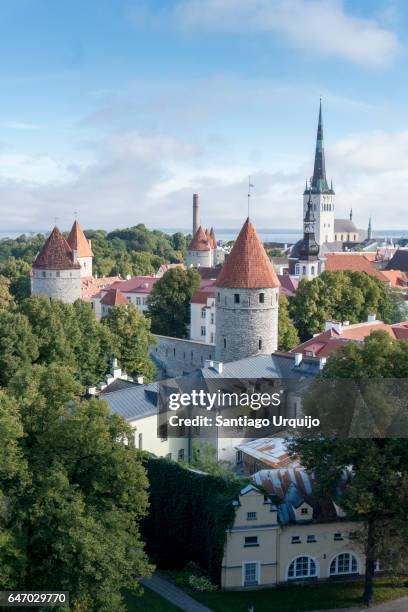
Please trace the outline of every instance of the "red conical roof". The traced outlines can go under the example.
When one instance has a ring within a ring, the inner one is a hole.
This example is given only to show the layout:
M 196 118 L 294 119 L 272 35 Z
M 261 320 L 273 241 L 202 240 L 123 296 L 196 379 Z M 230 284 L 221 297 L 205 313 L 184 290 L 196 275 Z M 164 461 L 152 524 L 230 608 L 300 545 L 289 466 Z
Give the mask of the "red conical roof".
M 230 254 L 227 258 L 225 263 L 215 283 L 217 287 L 236 288 L 246 288 L 250 289 L 263 288 L 278 288 L 280 284 L 271 262 L 268 257 L 255 228 L 248 218 L 242 228 Z
M 201 225 L 200 225 L 195 235 L 191 241 L 188 246 L 188 250 L 201 251 L 207 251 L 211 249 L 210 243 L 208 238 L 206 234 Z
M 75 220 L 69 235 L 67 241 L 71 248 L 77 252 L 77 257 L 92 257 L 93 255 L 90 245 L 78 221 Z
M 217 247 L 216 239 L 215 234 L 213 227 L 211 227 L 209 236 L 212 242 L 212 247 L 215 248 Z
M 57 227 L 54 228 L 34 261 L 33 268 L 64 270 L 74 269 L 78 269 L 81 267 L 79 262 L 74 262 L 73 253 L 71 248 Z

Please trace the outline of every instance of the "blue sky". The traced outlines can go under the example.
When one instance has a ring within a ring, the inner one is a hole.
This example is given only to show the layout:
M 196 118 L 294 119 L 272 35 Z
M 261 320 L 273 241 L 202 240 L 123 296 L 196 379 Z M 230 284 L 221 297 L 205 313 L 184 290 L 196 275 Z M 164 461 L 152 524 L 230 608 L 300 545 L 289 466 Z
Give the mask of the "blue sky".
M 319 95 L 323 98 L 327 171 L 337 192 L 337 217 L 346 217 L 351 206 L 359 226 L 366 227 L 370 213 L 376 228 L 407 227 L 408 174 L 407 5 L 406 1 L 280 0 L 69 0 L 3 0 L 0 5 L 0 85 L 0 208 L 3 229 L 48 229 L 56 216 L 63 230 L 69 227 L 76 209 L 83 226 L 109 228 L 143 222 L 152 227 L 190 227 L 191 192 L 200 191 L 203 223 L 220 227 L 238 227 L 245 217 L 247 175 L 251 173 L 255 187 L 251 214 L 258 227 L 301 227 L 301 192 L 312 167 Z

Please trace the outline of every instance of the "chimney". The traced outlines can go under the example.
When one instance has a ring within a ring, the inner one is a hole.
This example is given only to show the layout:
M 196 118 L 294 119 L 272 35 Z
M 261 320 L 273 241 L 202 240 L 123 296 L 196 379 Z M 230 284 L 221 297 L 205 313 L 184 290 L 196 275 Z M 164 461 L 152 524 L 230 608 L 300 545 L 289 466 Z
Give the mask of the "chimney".
M 194 192 L 193 197 L 193 237 L 194 237 L 197 231 L 200 224 L 199 219 L 199 194 Z
M 210 368 L 214 366 L 214 364 L 213 360 L 207 359 L 204 362 L 204 367 L 206 368 Z
M 223 363 L 219 361 L 214 361 L 212 366 L 214 369 L 218 374 L 222 374 L 223 370 Z
M 137 380 L 136 378 L 137 384 L 142 385 L 143 385 L 144 381 L 144 377 L 142 376 L 137 376 Z
M 88 395 L 90 395 L 95 396 L 96 394 L 96 387 L 94 386 L 90 386 L 92 387 L 88 387 Z
M 326 321 L 325 324 L 325 331 L 329 331 L 333 330 L 337 332 L 340 336 L 342 334 L 343 328 L 343 324 L 342 322 L 332 321 Z M 346 322 L 347 326 L 348 322 Z
M 376 315 L 374 312 L 373 314 L 369 314 L 367 320 L 370 323 L 372 323 L 376 321 Z
M 295 353 L 294 358 L 295 356 L 295 366 L 299 366 L 300 365 L 302 361 L 303 355 L 302 353 Z

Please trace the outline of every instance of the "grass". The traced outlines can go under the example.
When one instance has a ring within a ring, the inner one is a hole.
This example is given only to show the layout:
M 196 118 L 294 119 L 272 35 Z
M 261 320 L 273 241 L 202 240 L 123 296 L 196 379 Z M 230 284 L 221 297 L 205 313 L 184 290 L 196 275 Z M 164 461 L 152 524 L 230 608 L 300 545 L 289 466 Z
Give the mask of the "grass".
M 361 599 L 363 587 L 362 580 L 357 581 L 285 586 L 269 589 L 246 592 L 213 592 L 194 594 L 195 599 L 217 612 L 247 612 L 249 603 L 253 604 L 256 612 L 298 612 L 336 608 L 345 608 L 355 606 L 361 606 Z M 408 581 L 404 580 L 396 583 L 388 578 L 378 578 L 375 583 L 375 603 L 380 603 L 408 595 Z
M 143 586 L 144 592 L 142 596 L 138 596 L 127 590 L 124 595 L 126 606 L 128 612 L 180 612 L 180 608 L 172 604 L 151 590 Z

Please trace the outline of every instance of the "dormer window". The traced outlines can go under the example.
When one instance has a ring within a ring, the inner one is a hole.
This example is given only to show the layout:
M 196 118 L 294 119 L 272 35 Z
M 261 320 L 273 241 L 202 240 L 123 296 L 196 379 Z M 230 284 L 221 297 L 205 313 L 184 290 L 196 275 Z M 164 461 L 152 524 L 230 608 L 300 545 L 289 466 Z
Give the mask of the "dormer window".
M 301 515 L 307 515 L 308 513 L 308 509 L 307 507 L 303 507 L 302 509 L 301 507 Z

